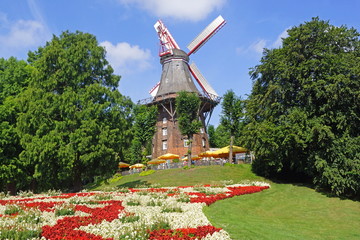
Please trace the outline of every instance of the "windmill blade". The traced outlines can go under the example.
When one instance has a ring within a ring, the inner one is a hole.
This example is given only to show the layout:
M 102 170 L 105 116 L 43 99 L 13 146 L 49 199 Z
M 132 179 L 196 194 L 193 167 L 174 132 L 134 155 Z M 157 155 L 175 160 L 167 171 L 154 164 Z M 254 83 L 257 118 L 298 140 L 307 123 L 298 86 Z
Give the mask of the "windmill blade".
M 189 51 L 188 55 L 191 55 L 193 53 L 194 53 L 203 45 L 215 34 L 226 24 L 226 22 L 222 17 L 220 14 L 216 19 L 212 22 L 195 38 L 187 47 L 190 51 Z
M 161 43 L 162 49 L 161 53 L 168 51 L 172 49 L 180 49 L 180 48 L 175 40 L 172 36 L 168 29 L 166 27 L 161 20 L 159 20 L 155 23 L 154 27 L 157 33 Z
M 149 94 L 153 97 L 155 97 L 160 85 L 160 80 L 149 92 Z
M 201 73 L 197 67 L 194 62 L 189 65 L 189 67 L 190 71 L 201 87 L 208 96 L 212 99 L 218 98 L 218 94 L 215 91 L 210 85 Z

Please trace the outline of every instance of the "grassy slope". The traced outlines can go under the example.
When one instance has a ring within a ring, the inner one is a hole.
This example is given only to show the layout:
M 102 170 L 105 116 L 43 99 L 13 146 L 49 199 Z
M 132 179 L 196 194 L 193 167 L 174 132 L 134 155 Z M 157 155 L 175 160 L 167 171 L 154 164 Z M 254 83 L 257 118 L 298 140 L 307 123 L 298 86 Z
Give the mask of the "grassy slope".
M 349 200 L 341 200 L 338 198 L 330 198 L 309 188 L 305 187 L 288 184 L 272 184 L 271 189 L 255 194 L 247 195 L 217 202 L 204 210 L 207 217 L 216 227 L 221 227 L 228 231 L 233 239 L 360 239 L 360 203 Z
M 185 170 L 181 169 L 175 169 L 161 170 L 157 171 L 153 174 L 146 176 L 140 176 L 136 174 L 125 176 L 118 181 L 96 187 L 92 190 L 103 190 L 110 187 L 125 187 L 148 186 L 156 184 L 162 186 L 181 186 L 201 184 L 215 184 L 225 180 L 232 180 L 235 184 L 243 180 L 260 181 L 264 181 L 264 178 L 258 177 L 250 171 L 250 165 L 244 165 L 225 166 L 224 167 L 216 165 L 212 166 L 197 167 Z
M 228 231 L 234 240 L 243 239 L 360 239 L 360 203 L 349 200 L 341 200 L 337 198 L 330 198 L 309 188 L 290 184 L 281 184 L 271 183 L 271 188 L 260 193 L 241 196 L 219 201 L 209 207 L 204 207 L 204 212 L 214 226 L 223 228 Z M 137 185 L 146 185 L 157 184 L 161 186 L 174 186 L 218 183 L 224 180 L 231 180 L 235 183 L 245 180 L 265 180 L 251 173 L 249 165 L 197 167 L 189 170 L 175 169 L 158 171 L 150 175 L 141 177 L 136 174 L 124 177 L 108 186 L 133 187 Z M 99 190 L 104 189 L 104 184 L 96 189 Z

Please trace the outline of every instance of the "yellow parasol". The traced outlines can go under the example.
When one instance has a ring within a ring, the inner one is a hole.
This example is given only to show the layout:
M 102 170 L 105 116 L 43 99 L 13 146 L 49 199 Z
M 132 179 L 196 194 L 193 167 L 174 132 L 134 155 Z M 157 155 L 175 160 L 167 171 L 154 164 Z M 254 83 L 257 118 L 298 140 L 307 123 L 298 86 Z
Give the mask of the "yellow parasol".
M 199 156 L 192 156 L 192 158 L 191 156 L 192 160 L 199 160 L 203 158 Z M 186 157 L 181 160 L 186 161 L 188 160 L 188 159 L 187 155 Z
M 130 166 L 131 165 L 124 162 L 119 162 L 118 167 L 119 168 L 126 168 Z
M 131 164 L 130 169 L 137 168 L 142 168 L 146 166 L 143 164 L 138 163 L 133 165 L 132 166 Z
M 146 163 L 149 164 L 155 164 L 153 165 L 164 163 L 166 162 L 166 160 L 160 159 L 153 159 L 148 162 Z
M 215 157 L 227 157 L 229 154 L 230 150 L 230 146 L 227 146 L 222 148 L 218 150 L 217 150 L 212 153 Z M 244 153 L 250 151 L 245 148 L 237 146 L 233 146 L 233 154 L 240 153 Z
M 197 156 L 206 157 L 215 157 L 218 155 L 213 153 L 215 153 L 215 151 L 207 151 L 202 153 L 201 153 Z
M 173 159 L 178 159 L 179 157 L 180 156 L 175 154 L 169 153 L 166 154 L 158 157 L 158 159 L 168 160 Z

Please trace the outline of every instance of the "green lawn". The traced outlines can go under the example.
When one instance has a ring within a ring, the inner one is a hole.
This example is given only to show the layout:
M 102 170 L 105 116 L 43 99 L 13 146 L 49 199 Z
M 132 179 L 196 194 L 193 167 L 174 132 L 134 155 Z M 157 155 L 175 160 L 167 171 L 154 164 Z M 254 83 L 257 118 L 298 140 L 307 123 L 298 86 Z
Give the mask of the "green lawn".
M 205 214 L 214 226 L 224 228 L 234 240 L 243 239 L 360 239 L 360 203 L 352 200 L 342 200 L 338 198 L 331 198 L 308 187 L 290 184 L 273 183 L 255 175 L 251 171 L 249 165 L 198 167 L 186 170 L 180 169 L 162 170 L 150 175 L 141 177 L 136 174 L 129 176 L 125 176 L 118 181 L 113 182 L 108 185 L 102 185 L 95 189 L 100 190 L 108 186 L 133 187 L 137 185 L 148 186 L 155 184 L 162 186 L 174 186 L 204 184 L 215 184 L 225 180 L 231 180 L 236 183 L 246 180 L 258 181 L 266 181 L 271 183 L 271 188 L 258 193 L 240 196 L 220 201 L 204 209 Z
M 246 195 L 218 202 L 204 209 L 205 214 L 214 226 L 224 228 L 231 235 L 233 239 L 360 239 L 360 203 L 349 200 L 342 200 L 338 198 L 330 198 L 309 188 L 290 184 L 274 184 L 273 182 L 271 189 L 256 194 Z
M 179 169 L 158 170 L 153 174 L 146 176 L 140 176 L 136 174 L 125 176 L 119 180 L 114 182 L 110 181 L 106 184 L 103 183 L 90 189 L 94 190 L 104 190 L 113 187 L 127 187 L 150 186 L 154 185 L 165 186 L 181 186 L 203 184 L 215 184 L 230 180 L 236 183 L 238 183 L 244 180 L 259 181 L 265 181 L 265 179 L 254 174 L 250 170 L 250 165 L 241 164 L 243 165 L 221 166 L 217 165 L 209 166 L 201 166 L 185 170 L 181 168 Z

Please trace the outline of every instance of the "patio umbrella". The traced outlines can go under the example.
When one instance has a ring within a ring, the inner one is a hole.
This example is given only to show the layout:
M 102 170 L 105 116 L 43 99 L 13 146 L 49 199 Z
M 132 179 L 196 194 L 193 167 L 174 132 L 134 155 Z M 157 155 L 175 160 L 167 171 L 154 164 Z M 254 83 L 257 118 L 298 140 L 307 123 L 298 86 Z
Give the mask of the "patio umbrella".
M 169 153 L 162 155 L 157 158 L 160 159 L 167 160 L 174 159 L 178 159 L 179 157 L 180 156 L 175 154 Z
M 118 167 L 119 168 L 126 168 L 130 166 L 131 165 L 124 162 L 119 162 Z
M 149 164 L 153 164 L 154 165 L 164 163 L 166 162 L 166 160 L 160 159 L 153 159 L 148 162 L 146 163 Z
M 202 159 L 202 157 L 196 156 L 192 156 L 192 160 L 198 160 Z M 188 160 L 188 159 L 187 155 L 186 157 L 181 160 L 186 161 Z
M 225 146 L 227 147 L 224 147 L 218 150 L 213 152 L 213 154 L 217 157 L 227 157 L 229 154 L 230 150 L 230 146 Z M 233 146 L 233 154 L 240 153 L 244 153 L 250 151 L 245 148 L 237 146 Z
M 206 157 L 215 157 L 218 155 L 214 152 L 216 151 L 208 151 L 201 153 L 197 156 Z
M 136 168 L 142 168 L 146 166 L 143 164 L 138 163 L 130 166 L 131 169 Z

